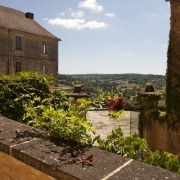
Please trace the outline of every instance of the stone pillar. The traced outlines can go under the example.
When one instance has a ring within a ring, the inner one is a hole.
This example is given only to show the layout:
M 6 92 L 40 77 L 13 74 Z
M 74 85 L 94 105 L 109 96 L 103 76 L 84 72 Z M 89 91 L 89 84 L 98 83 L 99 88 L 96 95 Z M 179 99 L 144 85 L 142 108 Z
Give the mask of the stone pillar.
M 144 92 L 140 93 L 138 96 L 138 101 L 141 107 L 139 118 L 139 130 L 141 138 L 147 139 L 146 140 L 151 150 L 154 151 L 160 149 L 167 150 L 167 125 L 166 123 L 160 124 L 158 120 L 159 116 L 159 106 L 158 108 L 159 101 L 161 98 L 161 93 L 155 92 L 153 86 L 147 86 Z
M 166 92 L 167 96 L 167 104 L 166 102 L 167 107 L 167 111 L 169 126 L 169 128 L 173 128 L 173 129 L 177 128 L 180 124 L 180 1 L 178 0 L 170 0 L 171 10 L 171 16 L 170 35 L 168 52 L 167 71 L 167 88 Z
M 168 138 L 167 145 L 168 151 L 175 154 L 179 154 L 180 152 L 180 145 L 179 147 L 180 141 L 180 1 L 178 0 L 170 0 L 171 14 L 170 34 L 169 38 L 169 42 L 167 65 L 167 72 L 166 76 L 167 82 L 166 96 L 167 94 L 166 109 L 167 114 L 168 130 Z

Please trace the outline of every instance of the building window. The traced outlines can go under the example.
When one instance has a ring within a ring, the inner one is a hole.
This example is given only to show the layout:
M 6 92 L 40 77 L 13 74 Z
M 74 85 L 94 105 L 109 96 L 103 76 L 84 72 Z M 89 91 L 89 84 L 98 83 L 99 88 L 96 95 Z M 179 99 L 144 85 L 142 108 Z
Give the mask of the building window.
M 16 36 L 16 50 L 22 50 L 22 38 L 20 36 Z
M 47 54 L 47 44 L 44 40 L 42 43 L 42 52 L 43 54 Z
M 46 72 L 46 66 L 44 65 L 42 65 L 42 73 L 45 74 Z
M 21 72 L 21 62 L 16 62 L 16 73 L 19 72 Z

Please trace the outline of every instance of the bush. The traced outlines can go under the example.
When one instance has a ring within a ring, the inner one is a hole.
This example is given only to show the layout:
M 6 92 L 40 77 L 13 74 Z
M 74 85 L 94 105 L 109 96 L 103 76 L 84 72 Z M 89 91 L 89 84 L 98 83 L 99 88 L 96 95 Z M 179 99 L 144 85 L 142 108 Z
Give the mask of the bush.
M 92 126 L 86 119 L 86 108 L 89 108 L 90 102 L 83 99 L 79 99 L 78 101 L 74 101 L 72 98 L 68 98 L 65 94 L 60 91 L 55 91 L 51 88 L 53 84 L 52 77 L 48 75 L 44 75 L 33 73 L 19 73 L 14 75 L 0 76 L 0 113 L 4 116 L 44 130 L 48 131 L 50 135 L 80 142 L 81 143 L 92 143 L 92 139 L 90 133 L 94 133 Z
M 98 139 L 99 147 L 108 151 L 111 152 L 119 154 L 123 156 L 126 156 L 130 158 L 135 159 L 141 160 L 142 158 L 142 153 L 145 151 L 149 151 L 148 145 L 147 144 L 145 140 L 140 138 L 138 134 L 127 136 L 129 137 L 123 137 L 123 134 L 121 128 L 117 128 L 112 131 L 112 134 L 107 137 L 107 140 Z
M 25 112 L 25 110 L 24 106 L 27 105 L 30 100 L 37 96 L 43 99 L 48 97 L 50 93 L 50 85 L 54 84 L 53 83 L 53 79 L 52 76 L 48 75 L 44 75 L 33 73 L 18 73 L 14 75 L 10 75 L 0 76 L 0 114 L 9 118 L 16 120 L 21 121 L 22 117 Z
M 161 167 L 162 168 L 163 168 L 167 169 L 171 171 L 180 173 L 180 160 L 178 156 L 179 155 L 174 155 L 170 153 L 159 150 L 159 151 L 154 152 L 154 153 L 152 152 L 145 158 L 144 162 L 150 164 Z
M 77 100 L 77 103 L 74 103 L 74 102 L 71 98 L 67 100 L 68 102 L 68 110 L 61 108 L 54 108 L 51 103 L 51 99 L 45 99 L 44 101 L 40 101 L 42 100 L 37 98 L 32 101 L 32 105 L 30 103 L 26 110 L 27 112 L 24 116 L 23 120 L 29 124 L 30 125 L 47 131 L 51 135 L 57 137 L 59 137 L 76 141 L 80 143 L 86 144 L 90 144 L 92 143 L 92 139 L 90 133 L 95 133 L 95 131 L 91 124 L 86 120 L 85 115 L 86 106 L 88 103 L 85 99 L 81 99 Z M 33 104 L 40 104 L 35 101 L 39 101 L 43 104 L 36 106 Z

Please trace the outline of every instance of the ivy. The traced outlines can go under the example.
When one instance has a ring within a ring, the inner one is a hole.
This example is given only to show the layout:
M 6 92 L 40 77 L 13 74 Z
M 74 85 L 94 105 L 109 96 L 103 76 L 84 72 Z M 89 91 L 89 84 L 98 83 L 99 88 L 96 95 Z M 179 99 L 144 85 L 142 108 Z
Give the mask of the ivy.
M 173 70 L 174 67 L 173 60 L 174 62 L 179 60 L 179 58 L 175 51 L 173 51 L 172 36 L 170 31 L 169 41 L 169 44 L 167 54 L 167 61 L 166 80 L 166 109 L 168 117 L 168 123 L 169 127 L 173 129 L 177 129 L 180 127 L 176 126 L 179 124 L 180 120 L 180 110 L 179 112 L 180 106 L 180 102 L 179 104 L 180 98 L 179 94 L 180 90 L 180 86 L 178 82 L 180 81 L 180 75 Z M 172 61 L 172 53 L 174 58 Z

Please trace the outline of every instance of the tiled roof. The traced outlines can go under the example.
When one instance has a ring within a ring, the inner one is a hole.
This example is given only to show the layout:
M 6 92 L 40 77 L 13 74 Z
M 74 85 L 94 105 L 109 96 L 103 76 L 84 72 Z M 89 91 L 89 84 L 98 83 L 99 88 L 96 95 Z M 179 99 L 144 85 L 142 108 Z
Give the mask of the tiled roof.
M 25 32 L 34 34 L 48 37 L 53 38 L 57 38 L 55 39 L 61 40 L 49 32 L 35 21 L 34 19 L 26 18 L 26 16 L 24 12 L 18 10 L 3 6 L 0 5 L 0 27 L 9 28 L 7 29 L 12 29 Z

